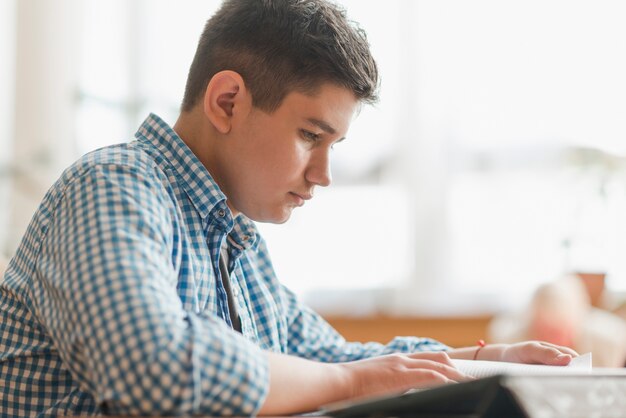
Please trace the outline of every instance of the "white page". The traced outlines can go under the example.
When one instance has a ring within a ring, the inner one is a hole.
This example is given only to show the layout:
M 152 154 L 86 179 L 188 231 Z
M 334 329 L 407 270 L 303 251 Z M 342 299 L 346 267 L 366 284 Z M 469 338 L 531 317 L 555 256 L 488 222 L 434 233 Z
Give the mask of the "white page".
M 568 366 L 556 366 L 502 362 L 490 361 L 451 359 L 452 362 L 459 370 L 468 375 L 478 378 L 486 377 L 498 374 L 519 375 L 553 375 L 576 374 L 584 374 L 591 373 L 592 369 L 592 353 L 587 353 L 572 359 Z

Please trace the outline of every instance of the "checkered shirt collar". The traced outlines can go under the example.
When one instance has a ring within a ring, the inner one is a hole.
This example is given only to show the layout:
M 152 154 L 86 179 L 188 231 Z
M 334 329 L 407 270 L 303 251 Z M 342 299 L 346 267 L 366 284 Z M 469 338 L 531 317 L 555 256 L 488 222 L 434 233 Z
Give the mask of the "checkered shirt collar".
M 191 150 L 172 128 L 158 116 L 151 113 L 142 124 L 135 135 L 138 141 L 147 146 L 152 151 L 156 151 L 161 158 L 157 158 L 160 164 L 169 165 L 175 174 L 179 183 L 203 220 L 209 217 L 222 223 L 222 227 L 229 232 L 230 242 L 241 249 L 257 248 L 259 241 L 258 231 L 254 223 L 242 214 L 233 219 L 231 213 L 226 204 L 226 197 L 208 171 Z M 225 213 L 225 216 L 218 216 L 219 213 Z

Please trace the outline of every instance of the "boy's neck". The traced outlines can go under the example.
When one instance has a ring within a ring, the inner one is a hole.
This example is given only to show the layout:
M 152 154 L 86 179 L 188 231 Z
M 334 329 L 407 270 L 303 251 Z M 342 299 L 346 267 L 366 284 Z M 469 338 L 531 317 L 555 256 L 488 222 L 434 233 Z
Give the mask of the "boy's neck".
M 210 124 L 202 111 L 201 106 L 196 106 L 190 111 L 181 113 L 173 127 L 173 129 L 196 156 L 221 188 L 219 178 L 214 160 L 215 156 L 216 131 L 211 124 Z M 227 204 L 234 219 L 240 213 L 233 208 L 227 199 Z

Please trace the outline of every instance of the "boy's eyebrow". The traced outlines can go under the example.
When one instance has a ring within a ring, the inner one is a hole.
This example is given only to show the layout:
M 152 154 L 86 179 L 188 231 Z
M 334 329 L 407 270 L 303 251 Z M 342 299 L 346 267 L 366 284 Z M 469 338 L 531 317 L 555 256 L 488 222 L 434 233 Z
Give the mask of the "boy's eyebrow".
M 313 118 L 308 118 L 307 121 L 317 126 L 321 129 L 330 134 L 335 134 L 336 130 L 325 122 L 321 120 Z

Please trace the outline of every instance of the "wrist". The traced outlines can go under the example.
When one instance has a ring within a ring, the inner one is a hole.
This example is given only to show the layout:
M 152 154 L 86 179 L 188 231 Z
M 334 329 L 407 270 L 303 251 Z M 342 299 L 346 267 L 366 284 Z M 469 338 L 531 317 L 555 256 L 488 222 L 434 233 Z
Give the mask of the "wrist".
M 336 394 L 341 394 L 339 399 L 348 399 L 358 397 L 362 386 L 362 384 L 359 380 L 357 375 L 351 366 L 352 363 L 348 362 L 349 363 L 332 363 L 328 365 L 335 369 L 334 374 L 335 378 L 334 380 L 336 384 L 334 389 Z
M 498 361 L 503 361 L 503 357 L 506 346 L 505 344 L 486 344 L 480 351 L 477 360 Z
M 477 343 L 477 347 L 474 353 L 473 358 L 474 361 L 478 360 L 478 358 L 480 351 L 484 348 L 486 344 L 484 340 L 480 339 Z

